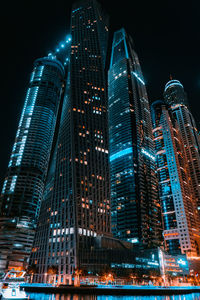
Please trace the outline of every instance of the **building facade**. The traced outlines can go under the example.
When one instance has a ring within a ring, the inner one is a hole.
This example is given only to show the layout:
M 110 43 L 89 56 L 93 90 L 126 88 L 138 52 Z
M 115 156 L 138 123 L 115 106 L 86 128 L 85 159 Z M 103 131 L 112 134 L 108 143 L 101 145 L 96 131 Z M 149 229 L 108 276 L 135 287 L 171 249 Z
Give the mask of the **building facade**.
M 193 116 L 188 108 L 184 105 L 178 104 L 180 105 L 176 105 L 172 106 L 172 111 L 178 123 L 180 132 L 181 132 L 182 137 L 186 153 L 188 163 L 189 167 L 192 185 L 193 188 L 195 193 L 195 198 L 198 206 L 199 214 L 200 212 L 200 143 L 199 136 L 195 121 Z
M 186 94 L 184 91 L 183 85 L 177 80 L 172 80 L 174 81 L 169 81 L 166 85 L 164 93 L 164 98 L 167 103 L 171 105 L 173 114 L 177 121 L 179 128 L 179 130 L 182 136 L 183 141 L 189 167 L 192 184 L 193 188 L 195 192 L 195 196 L 198 207 L 200 213 L 200 141 L 196 123 L 192 114 L 189 108 L 187 99 Z M 179 82 L 174 85 L 173 82 Z
M 39 274 L 35 281 L 46 281 L 45 275 L 52 264 L 58 267 L 59 282 L 70 282 L 76 268 L 81 268 L 80 256 L 82 250 L 91 249 L 93 238 L 103 235 L 110 235 L 110 210 L 109 187 L 108 146 L 107 101 L 107 84 L 105 68 L 108 33 L 108 17 L 103 12 L 96 0 L 77 1 L 73 6 L 71 17 L 71 35 L 72 39 L 70 61 L 70 67 L 66 82 L 66 86 L 57 144 L 54 179 L 52 183 L 46 186 L 44 205 L 41 209 L 37 232 L 40 232 L 35 241 L 31 258 L 31 264 L 37 264 Z M 43 238 L 44 230 L 47 234 L 45 242 Z
M 127 35 L 124 28 L 114 33 L 112 48 L 110 67 L 108 74 L 109 130 L 109 152 L 111 187 L 111 207 L 112 233 L 117 238 L 128 241 L 141 248 L 148 248 L 160 244 L 161 240 L 161 231 L 160 208 L 158 197 L 155 156 L 152 131 L 151 117 L 148 99 L 145 85 L 138 57 L 135 51 L 131 37 Z
M 62 89 L 64 74 L 64 69 L 59 61 L 45 57 L 35 61 L 28 87 L 25 101 L 9 163 L 6 177 L 3 186 L 0 199 L 0 270 L 3 271 L 14 267 L 20 269 L 26 268 L 32 245 L 41 202 L 42 198 L 54 132 L 56 120 Z
M 161 203 L 164 230 L 165 250 L 172 255 L 186 254 L 188 258 L 195 257 L 199 255 L 200 244 L 199 223 L 197 208 L 192 186 L 187 159 L 184 146 L 177 122 L 173 115 L 172 111 L 168 105 L 162 101 L 155 101 L 152 105 L 152 109 L 153 131 L 156 150 L 157 169 L 159 184 L 159 192 Z

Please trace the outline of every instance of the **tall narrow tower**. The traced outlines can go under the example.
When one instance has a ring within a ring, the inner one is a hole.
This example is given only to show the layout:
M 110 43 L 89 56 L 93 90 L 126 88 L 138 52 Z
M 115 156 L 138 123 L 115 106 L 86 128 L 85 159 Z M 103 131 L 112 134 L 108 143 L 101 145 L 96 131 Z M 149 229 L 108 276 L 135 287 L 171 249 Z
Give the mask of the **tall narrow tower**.
M 160 204 L 159 206 L 158 196 L 154 147 L 153 141 L 150 109 L 145 84 L 142 73 L 137 54 L 134 50 L 132 39 L 127 34 L 123 28 L 114 34 L 111 57 L 110 67 L 108 76 L 109 110 L 109 151 L 111 182 L 111 197 L 112 231 L 115 237 L 131 242 L 142 248 L 146 248 L 159 245 L 161 240 Z
M 176 80 L 173 80 L 173 82 L 178 82 L 178 84 L 171 83 L 171 81 L 166 84 L 164 94 L 164 98 L 167 103 L 171 105 L 171 108 L 174 116 L 177 121 L 179 128 L 180 133 L 181 133 L 187 158 L 192 183 L 192 187 L 195 193 L 195 196 L 198 207 L 199 213 L 200 215 L 200 141 L 198 132 L 196 124 L 193 116 L 188 106 L 186 97 L 184 97 L 185 94 L 184 89 L 182 84 Z
M 191 181 L 186 153 L 187 149 L 185 149 L 179 129 L 178 123 L 174 117 L 172 111 L 169 106 L 162 101 L 155 101 L 152 105 L 153 130 L 156 149 L 157 165 L 157 170 L 159 181 L 159 188 L 162 210 L 164 229 L 164 237 L 166 250 L 171 254 L 187 254 L 188 258 L 199 256 L 200 245 L 199 222 L 196 204 L 194 197 L 193 188 Z
M 58 137 L 55 172 L 53 185 L 49 186 L 46 194 L 48 200 L 41 211 L 41 221 L 39 218 L 39 226 L 43 227 L 44 221 L 49 227 L 46 248 L 47 253 L 39 250 L 43 242 L 40 235 L 33 249 L 32 262 L 39 262 L 41 276 L 45 274 L 50 266 L 57 265 L 61 282 L 71 278 L 75 268 L 80 268 L 80 256 L 83 251 L 89 261 L 89 252 L 93 245 L 93 238 L 104 235 L 110 235 L 110 209 L 109 186 L 108 151 L 107 99 L 107 84 L 105 68 L 108 32 L 108 17 L 104 14 L 96 0 L 82 0 L 73 5 L 71 17 L 71 34 L 72 38 L 70 62 L 70 68 L 68 76 Z
M 33 70 L 28 87 L 24 107 L 21 116 L 14 144 L 9 162 L 7 174 L 4 182 L 0 200 L 0 269 L 4 270 L 12 268 L 16 268 L 21 269 L 26 268 L 31 249 L 41 202 L 48 165 L 59 103 L 61 94 L 64 75 L 64 69 L 60 62 L 52 58 L 45 58 L 35 60 Z

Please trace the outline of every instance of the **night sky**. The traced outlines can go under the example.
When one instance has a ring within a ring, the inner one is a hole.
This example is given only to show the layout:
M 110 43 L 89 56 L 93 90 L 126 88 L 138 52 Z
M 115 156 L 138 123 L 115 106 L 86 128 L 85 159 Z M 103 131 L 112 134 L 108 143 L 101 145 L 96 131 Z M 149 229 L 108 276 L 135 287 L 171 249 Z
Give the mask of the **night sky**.
M 110 15 L 111 39 L 113 31 L 124 27 L 133 37 L 135 44 L 135 49 L 138 54 L 146 83 L 150 102 L 162 98 L 163 89 L 171 74 L 173 78 L 181 81 L 188 95 L 190 106 L 197 123 L 200 121 L 200 35 L 200 4 L 199 0 L 181 1 L 177 0 L 171 1 L 126 0 L 122 1 L 104 0 L 98 0 Z M 43 0 L 22 1 L 5 1 L 1 13 L 1 73 L 2 77 L 1 86 L 0 131 L 1 136 L 0 155 L 0 185 L 4 178 L 24 101 L 25 92 L 34 60 L 48 54 L 69 32 L 71 6 L 74 1 L 66 0 L 49 1 Z

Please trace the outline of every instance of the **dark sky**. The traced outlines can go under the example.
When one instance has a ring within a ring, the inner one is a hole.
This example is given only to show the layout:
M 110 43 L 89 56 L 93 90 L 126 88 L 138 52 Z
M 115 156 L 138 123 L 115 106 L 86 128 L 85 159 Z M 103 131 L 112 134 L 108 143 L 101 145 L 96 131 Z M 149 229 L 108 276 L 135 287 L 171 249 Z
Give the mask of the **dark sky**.
M 151 102 L 162 97 L 164 85 L 169 79 L 170 73 L 175 78 L 181 81 L 187 93 L 192 111 L 197 121 L 200 121 L 200 24 L 200 4 L 199 0 L 182 1 L 176 0 L 172 1 L 128 0 L 119 1 L 109 0 L 98 0 L 110 15 L 111 35 L 113 31 L 124 27 L 133 37 L 144 75 L 149 96 Z M 1 136 L 0 155 L 0 184 L 5 174 L 24 101 L 25 92 L 33 62 L 36 58 L 47 55 L 48 51 L 55 48 L 58 43 L 69 33 L 69 25 L 72 0 L 59 0 L 55 1 L 37 0 L 21 1 L 7 1 L 1 10 L 1 73 L 2 77 L 1 84 L 0 132 Z

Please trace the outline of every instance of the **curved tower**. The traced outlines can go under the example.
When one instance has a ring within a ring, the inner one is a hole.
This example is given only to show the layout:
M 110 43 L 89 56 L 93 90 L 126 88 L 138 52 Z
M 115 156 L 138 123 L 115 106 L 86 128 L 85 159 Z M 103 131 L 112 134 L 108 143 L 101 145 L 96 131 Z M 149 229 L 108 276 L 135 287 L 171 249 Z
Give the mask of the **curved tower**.
M 12 151 L 0 199 L 0 269 L 4 270 L 8 268 L 16 267 L 19 269 L 26 267 L 32 244 L 43 192 L 45 179 L 48 167 L 48 164 L 54 132 L 62 88 L 64 73 L 64 69 L 61 63 L 53 58 L 44 57 L 36 60 L 33 69 L 27 91 L 24 105 L 19 123 L 14 145 Z
M 161 236 L 160 209 L 158 200 L 157 181 L 155 172 L 156 170 L 151 118 L 148 99 L 145 84 L 137 54 L 134 50 L 132 39 L 126 33 L 124 28 L 114 33 L 110 67 L 108 76 L 109 130 L 109 147 L 110 163 L 111 185 L 111 211 L 112 231 L 115 237 L 131 242 L 143 248 L 148 248 L 160 244 Z
M 170 80 L 165 86 L 164 93 L 164 98 L 167 104 L 172 105 L 179 104 L 183 104 L 187 106 L 188 106 L 187 96 L 184 90 L 184 88 L 180 81 L 176 80 L 172 79 L 174 80 Z
M 177 121 L 184 145 L 186 151 L 187 159 L 189 167 L 193 190 L 194 190 L 196 200 L 198 208 L 200 214 L 200 140 L 195 120 L 188 106 L 188 105 L 183 86 L 178 80 L 172 80 L 166 84 L 164 92 L 164 96 L 165 100 L 171 107 L 174 116 Z

